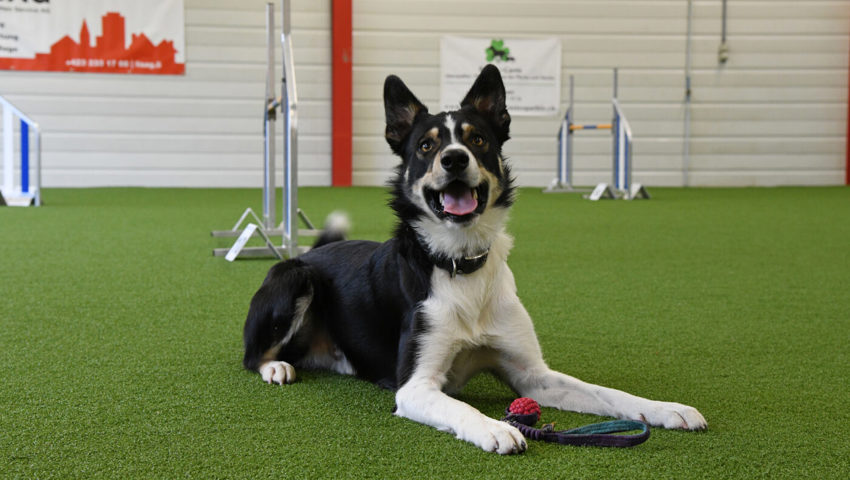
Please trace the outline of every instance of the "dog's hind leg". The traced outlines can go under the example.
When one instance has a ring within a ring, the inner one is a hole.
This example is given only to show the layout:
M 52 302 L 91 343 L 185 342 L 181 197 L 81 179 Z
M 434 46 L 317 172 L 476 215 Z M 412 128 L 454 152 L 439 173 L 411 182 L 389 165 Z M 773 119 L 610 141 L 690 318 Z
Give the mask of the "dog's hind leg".
M 299 260 L 295 259 L 277 264 L 271 269 L 262 286 L 253 297 L 244 328 L 243 335 L 245 350 L 243 364 L 246 369 L 257 371 L 267 383 L 287 384 L 295 381 L 295 370 L 293 365 L 308 353 L 312 330 L 309 326 L 311 313 L 311 305 L 314 299 L 316 288 L 316 276 L 311 267 Z

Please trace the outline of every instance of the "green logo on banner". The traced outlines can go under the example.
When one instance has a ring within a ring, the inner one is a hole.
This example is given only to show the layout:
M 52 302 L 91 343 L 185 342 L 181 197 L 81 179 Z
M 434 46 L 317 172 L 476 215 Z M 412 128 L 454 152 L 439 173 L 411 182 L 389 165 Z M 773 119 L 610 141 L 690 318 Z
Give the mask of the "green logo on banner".
M 485 50 L 487 57 L 487 61 L 491 62 L 495 60 L 506 62 L 516 60 L 510 56 L 510 49 L 504 45 L 504 41 L 501 39 L 493 39 L 490 46 Z

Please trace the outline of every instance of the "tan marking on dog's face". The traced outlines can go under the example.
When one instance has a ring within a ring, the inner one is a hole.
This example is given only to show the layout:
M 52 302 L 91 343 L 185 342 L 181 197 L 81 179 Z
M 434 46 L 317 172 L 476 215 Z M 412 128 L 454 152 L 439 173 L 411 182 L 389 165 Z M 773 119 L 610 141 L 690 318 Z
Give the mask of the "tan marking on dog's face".
M 436 141 L 440 142 L 439 135 L 439 129 L 436 127 L 434 127 L 429 130 L 423 135 L 423 139 L 427 138 Z
M 419 158 L 423 158 L 439 149 L 441 145 L 438 128 L 435 127 L 424 133 L 417 143 L 417 149 L 416 153 Z
M 479 169 L 484 180 L 488 183 L 489 190 L 487 205 L 488 210 L 491 207 L 502 193 L 502 189 L 500 183 L 495 175 L 479 164 Z
M 431 155 L 437 152 L 432 162 L 428 167 L 428 175 L 435 171 L 435 168 L 438 164 L 440 156 L 441 140 L 439 136 L 439 129 L 435 127 L 426 132 L 418 141 L 416 154 L 420 159 L 424 159 L 429 155 Z
M 463 141 L 473 153 L 478 149 L 484 154 L 489 153 L 490 144 L 483 135 L 480 135 L 474 125 L 465 122 L 461 125 Z M 499 181 L 495 175 L 484 167 L 482 163 L 478 162 L 478 168 L 480 172 L 481 178 L 488 182 L 490 189 L 488 200 L 488 207 L 492 205 L 502 192 Z M 499 157 L 499 164 L 500 174 L 504 174 L 502 157 Z
M 426 187 L 434 189 L 438 186 L 437 181 L 437 177 L 442 173 L 439 169 L 439 163 L 442 144 L 439 134 L 439 127 L 434 127 L 427 131 L 419 140 L 417 144 L 417 156 L 423 160 L 429 155 L 434 155 L 434 159 L 429 165 L 426 173 L 414 182 L 411 187 L 414 197 L 421 207 L 426 211 L 430 211 L 423 195 L 423 189 Z M 430 146 L 425 150 L 422 145 L 426 142 L 430 142 Z
M 435 127 L 426 132 L 419 141 L 417 145 L 417 156 L 423 159 L 435 152 L 434 158 L 428 168 L 428 173 L 429 175 L 437 169 L 435 168 L 439 165 L 440 153 L 440 149 L 442 146 L 442 142 L 439 135 L 439 129 Z M 423 148 L 426 142 L 430 142 L 430 146 L 426 149 Z
M 483 135 L 478 134 L 477 129 L 471 124 L 464 122 L 461 126 L 463 134 L 463 141 L 470 149 L 479 149 L 486 154 L 489 150 L 490 146 Z

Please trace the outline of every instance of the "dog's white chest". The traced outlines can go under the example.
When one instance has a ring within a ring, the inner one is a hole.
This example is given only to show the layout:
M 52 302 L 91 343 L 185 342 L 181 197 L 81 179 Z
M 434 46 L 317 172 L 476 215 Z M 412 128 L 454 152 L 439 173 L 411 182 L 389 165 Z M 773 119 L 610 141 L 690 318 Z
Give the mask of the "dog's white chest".
M 432 332 L 446 342 L 480 346 L 487 344 L 487 338 L 494 327 L 494 308 L 499 293 L 503 291 L 505 279 L 503 272 L 507 267 L 500 261 L 484 267 L 473 275 L 458 275 L 452 278 L 444 271 L 436 269 L 432 277 L 432 293 L 422 306 Z
M 492 243 L 488 259 L 483 267 L 470 275 L 457 275 L 453 277 L 445 270 L 435 268 L 431 277 L 431 291 L 429 297 L 422 303 L 422 310 L 434 334 L 443 341 L 471 345 L 486 345 L 488 334 L 494 327 L 494 308 L 500 293 L 512 288 L 513 278 L 506 264 L 506 258 L 512 244 L 512 239 L 503 233 Z

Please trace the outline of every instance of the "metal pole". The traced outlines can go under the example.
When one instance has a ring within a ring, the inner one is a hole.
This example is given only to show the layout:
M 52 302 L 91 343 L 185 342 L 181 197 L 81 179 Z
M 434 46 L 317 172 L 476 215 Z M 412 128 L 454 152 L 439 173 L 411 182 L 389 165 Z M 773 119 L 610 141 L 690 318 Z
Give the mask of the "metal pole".
M 616 107 L 614 104 L 617 98 L 618 82 L 618 68 L 613 68 L 613 89 L 612 104 L 613 112 L 612 129 L 613 144 L 612 151 L 613 155 L 612 178 L 612 184 L 615 189 L 621 189 L 619 178 L 620 136 L 621 135 L 619 121 L 619 115 Z
M 567 113 L 566 132 L 565 136 L 566 140 L 566 154 L 565 177 L 565 185 L 568 189 L 573 187 L 573 137 L 571 128 L 574 104 L 574 76 L 570 74 L 570 94 L 569 107 Z
M 682 178 L 683 186 L 689 186 L 689 176 L 690 160 L 689 155 L 691 103 L 691 54 L 693 7 L 692 0 L 688 0 L 687 7 L 687 25 L 686 48 L 685 79 L 685 104 L 684 121 L 683 156 Z
M 12 195 L 13 193 L 14 157 L 13 159 L 14 149 L 13 122 L 12 109 L 4 104 L 3 111 L 3 191 L 8 195 Z
M 36 169 L 35 167 L 36 180 L 35 206 L 41 206 L 41 185 L 42 181 L 41 176 L 41 131 L 38 125 L 34 126 L 35 134 Z
M 613 184 L 617 190 L 624 191 L 626 198 L 630 198 L 631 178 L 632 170 L 633 148 L 632 133 L 628 122 L 617 99 L 613 99 L 612 103 L 615 111 L 615 118 L 612 124 L 612 129 L 615 130 L 614 156 L 614 175 Z
M 20 132 L 21 138 L 20 142 L 21 158 L 21 191 L 24 195 L 30 192 L 29 169 L 29 127 L 26 121 L 22 119 L 20 122 Z
M 295 81 L 291 39 L 290 0 L 282 0 L 282 31 L 281 35 L 283 68 L 282 87 L 282 103 L 284 110 L 284 193 L 284 219 L 283 240 L 290 258 L 294 258 L 297 254 L 298 231 L 297 226 L 298 211 L 297 198 L 297 137 L 297 95 Z
M 729 50 L 728 46 L 726 42 L 727 32 L 727 0 L 722 0 L 722 20 L 721 39 L 721 43 L 718 50 L 718 60 L 721 64 L 725 64 L 728 59 L 729 55 Z
M 267 3 L 266 9 L 267 57 L 267 64 L 264 115 L 264 172 L 263 195 L 263 220 L 265 229 L 271 230 L 277 227 L 276 200 L 275 146 L 275 127 L 276 107 L 274 81 L 274 8 L 272 3 Z
M 558 151 L 557 170 L 557 174 L 555 186 L 563 186 L 565 179 L 565 175 L 564 173 L 566 161 L 566 131 L 568 128 L 568 123 L 565 115 L 558 133 Z
M 623 189 L 626 193 L 626 197 L 629 198 L 631 184 L 632 164 L 631 160 L 632 154 L 632 143 L 630 135 L 626 135 L 625 130 L 622 134 L 624 152 L 622 160 L 623 164 Z
M 613 144 L 612 184 L 616 190 L 621 190 L 620 173 L 620 148 L 621 138 L 620 119 L 615 110 L 615 117 L 612 122 Z

